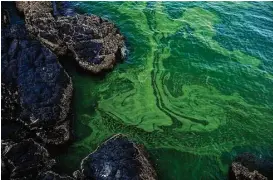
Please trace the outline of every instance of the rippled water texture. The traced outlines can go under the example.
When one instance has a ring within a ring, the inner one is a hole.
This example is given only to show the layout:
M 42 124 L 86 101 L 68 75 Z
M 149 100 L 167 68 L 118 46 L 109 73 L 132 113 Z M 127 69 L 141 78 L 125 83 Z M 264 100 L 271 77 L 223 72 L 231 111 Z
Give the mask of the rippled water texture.
M 126 37 L 129 53 L 127 60 L 117 66 L 103 78 L 95 78 L 75 70 L 72 64 L 64 63 L 73 79 L 75 91 L 74 105 L 75 113 L 75 126 L 76 142 L 70 147 L 67 153 L 58 159 L 61 163 L 62 169 L 69 172 L 78 168 L 80 159 L 96 148 L 103 140 L 116 133 L 123 133 L 140 143 L 144 143 L 150 153 L 161 180 L 178 179 L 225 179 L 227 172 L 228 166 L 235 155 L 244 151 L 250 151 L 260 156 L 272 156 L 273 144 L 273 8 L 272 2 L 251 3 L 247 2 L 238 3 L 226 2 L 197 3 L 191 2 L 137 2 L 76 2 L 75 5 L 79 13 L 89 13 L 98 15 L 113 21 Z

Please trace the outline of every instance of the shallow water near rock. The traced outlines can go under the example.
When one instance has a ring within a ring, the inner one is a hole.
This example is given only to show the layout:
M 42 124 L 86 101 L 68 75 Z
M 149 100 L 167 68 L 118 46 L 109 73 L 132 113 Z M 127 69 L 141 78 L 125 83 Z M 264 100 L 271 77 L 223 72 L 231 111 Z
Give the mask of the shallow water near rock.
M 75 120 L 73 128 L 75 132 L 76 140 L 63 155 L 58 157 L 58 171 L 70 173 L 79 168 L 80 161 L 111 135 L 118 133 L 126 134 L 130 138 L 146 146 L 156 168 L 159 179 L 165 180 L 178 179 L 226 179 L 228 168 L 233 158 L 239 153 L 246 151 L 252 152 L 260 157 L 273 158 L 273 151 L 273 54 L 273 4 L 269 2 L 224 2 L 199 3 L 195 2 L 74 2 L 77 12 L 95 14 L 114 22 L 126 38 L 129 53 L 126 61 L 118 64 L 113 71 L 108 73 L 103 77 L 95 77 L 89 74 L 78 71 L 74 64 L 63 59 L 62 63 L 72 78 L 74 87 L 74 108 Z

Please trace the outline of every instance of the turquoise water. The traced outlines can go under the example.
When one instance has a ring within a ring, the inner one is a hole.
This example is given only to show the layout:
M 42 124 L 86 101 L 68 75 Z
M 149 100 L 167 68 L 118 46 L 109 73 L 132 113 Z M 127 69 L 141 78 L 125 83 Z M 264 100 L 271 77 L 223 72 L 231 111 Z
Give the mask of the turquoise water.
M 86 13 L 95 14 L 114 22 L 125 36 L 129 53 L 127 59 L 118 65 L 104 77 L 96 77 L 76 70 L 73 63 L 63 62 L 64 66 L 72 77 L 75 91 L 74 100 L 75 122 L 73 126 L 75 130 L 76 140 L 63 155 L 58 158 L 59 169 L 70 174 L 79 167 L 80 160 L 95 149 L 105 139 L 116 133 L 122 133 L 139 143 L 143 143 L 147 149 L 158 173 L 159 179 L 165 180 L 178 179 L 226 179 L 228 167 L 236 154 L 247 151 L 263 157 L 273 158 L 273 17 L 273 2 L 122 2 L 75 2 L 74 5 L 79 13 Z

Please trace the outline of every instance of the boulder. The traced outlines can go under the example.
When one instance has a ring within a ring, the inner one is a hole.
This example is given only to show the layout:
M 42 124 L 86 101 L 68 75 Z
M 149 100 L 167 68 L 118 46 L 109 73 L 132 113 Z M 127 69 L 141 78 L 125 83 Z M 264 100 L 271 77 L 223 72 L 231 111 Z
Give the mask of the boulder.
M 90 154 L 82 160 L 81 166 L 81 170 L 74 172 L 74 176 L 78 179 L 86 180 L 90 179 L 103 180 L 117 179 L 124 180 L 140 179 L 141 180 L 152 180 L 157 179 L 156 173 L 149 161 L 145 152 L 144 148 L 128 140 L 125 136 L 119 134 L 114 136 L 107 140 L 98 147 L 96 151 Z
M 29 130 L 35 132 L 38 137 L 48 144 L 55 144 L 53 145 L 63 144 L 70 139 L 70 119 L 69 115 L 72 92 L 72 80 L 59 63 L 56 56 L 51 51 L 36 40 L 34 40 L 29 37 L 24 25 L 10 25 L 1 30 L 2 34 L 1 40 L 1 66 L 2 82 L 10 86 L 15 88 L 14 92 L 10 92 L 19 100 L 14 104 L 20 104 L 20 107 L 15 110 L 16 117 L 18 115 L 17 121 L 19 121 Z M 7 107 L 3 117 L 5 119 L 14 119 L 13 111 L 12 107 Z M 5 106 L 8 106 L 8 102 L 5 102 Z M 3 97 L 9 99 L 8 95 Z
M 256 180 L 273 179 L 273 162 L 265 158 L 260 157 L 256 157 L 256 156 L 250 153 L 244 153 L 242 154 L 237 156 L 234 160 L 230 168 L 229 173 L 229 179 L 234 180 Z
M 114 24 L 106 20 L 94 15 L 79 15 L 75 13 L 71 13 L 72 9 L 68 10 L 73 16 L 69 16 L 64 13 L 58 13 L 57 8 L 55 3 L 51 4 L 51 2 L 38 2 L 32 3 L 19 1 L 21 2 L 16 2 L 18 10 L 24 13 L 25 17 L 26 27 L 30 33 L 54 52 L 58 55 L 64 55 L 72 53 L 79 66 L 84 69 L 93 73 L 98 73 L 105 70 L 112 69 L 118 60 L 123 59 L 126 51 L 124 38 Z M 54 17 L 54 14 L 64 14 L 64 16 L 60 16 Z
M 241 164 L 236 162 L 235 162 L 233 163 L 232 163 L 229 174 L 229 179 L 232 180 L 267 180 L 268 178 L 264 176 L 257 171 L 256 170 L 252 171 L 248 171 L 250 170 Z
M 55 164 L 55 160 L 51 159 L 46 149 L 37 143 L 32 139 L 26 139 L 19 143 L 15 143 L 11 141 L 7 141 L 1 142 L 2 148 L 1 146 L 2 152 L 1 150 L 2 163 L 1 167 L 4 168 L 4 176 L 12 180 L 31 179 L 35 179 L 38 174 L 48 170 Z

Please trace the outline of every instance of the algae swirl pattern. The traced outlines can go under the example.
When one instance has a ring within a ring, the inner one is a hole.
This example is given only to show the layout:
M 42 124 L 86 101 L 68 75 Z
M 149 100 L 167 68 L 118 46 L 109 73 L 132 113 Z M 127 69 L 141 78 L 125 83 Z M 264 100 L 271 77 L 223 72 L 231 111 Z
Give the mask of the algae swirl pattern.
M 100 2 L 97 6 L 91 3 L 77 3 L 78 8 L 83 12 L 98 8 L 96 12 L 104 15 L 105 9 L 109 9 L 108 17 L 118 25 L 128 38 L 129 52 L 128 61 L 122 64 L 106 76 L 103 80 L 95 79 L 73 72 L 73 77 L 76 94 L 76 131 L 80 139 L 70 148 L 70 159 L 66 157 L 67 161 L 78 158 L 80 149 L 82 154 L 86 153 L 95 147 L 106 138 L 115 133 L 123 133 L 144 144 L 150 149 L 157 149 L 161 148 L 170 149 L 202 156 L 209 156 L 216 161 L 221 170 L 226 171 L 227 169 L 219 159 L 223 152 L 227 152 L 236 146 L 250 145 L 254 143 L 261 144 L 268 144 L 273 137 L 271 131 L 273 127 L 272 115 L 273 103 L 273 92 L 269 90 L 273 85 L 273 68 L 271 72 L 263 70 L 263 60 L 240 50 L 226 48 L 216 40 L 217 32 L 215 27 L 223 22 L 217 13 L 200 6 L 193 6 L 181 9 L 178 16 L 172 18 L 167 12 L 166 3 L 127 2 L 110 4 Z M 224 4 L 231 7 L 243 5 L 242 9 L 248 9 L 252 4 Z M 195 163 L 201 163 L 197 159 Z
M 229 63 L 234 63 L 233 61 L 249 66 L 249 70 L 253 72 L 259 71 L 258 67 L 261 62 L 259 59 L 250 56 L 238 51 L 230 51 L 220 46 L 213 38 L 215 32 L 213 27 L 219 20 L 216 15 L 201 8 L 193 8 L 186 10 L 180 18 L 172 20 L 163 12 L 163 6 L 157 2 L 155 9 L 150 14 L 153 18 L 150 24 L 143 10 L 147 7 L 145 2 L 134 9 L 131 3 L 123 3 L 118 11 L 134 20 L 139 18 L 139 21 L 134 21 L 136 27 L 138 31 L 143 33 L 143 37 L 148 38 L 147 45 L 149 48 L 144 56 L 144 65 L 136 69 L 128 69 L 129 72 L 118 73 L 111 76 L 108 82 L 126 81 L 132 87 L 124 92 L 117 91 L 113 91 L 110 97 L 104 98 L 103 94 L 108 91 L 109 84 L 103 84 L 98 94 L 102 94 L 99 103 L 99 109 L 105 112 L 113 118 L 117 118 L 127 124 L 136 126 L 148 132 L 165 129 L 162 127 L 174 126 L 176 131 L 211 131 L 226 123 L 227 119 L 226 114 L 226 110 L 229 103 L 236 103 L 245 107 L 249 106 L 237 92 L 230 95 L 223 95 L 215 88 L 209 84 L 209 77 L 206 77 L 207 86 L 202 86 L 196 83 L 183 83 L 178 78 L 170 80 L 172 77 L 172 73 L 180 73 L 169 70 L 171 69 L 164 66 L 164 61 L 171 56 L 171 45 L 173 40 L 162 42 L 167 39 L 181 29 L 189 27 L 193 32 L 183 34 L 184 38 L 188 36 L 192 36 L 205 46 L 222 55 L 228 57 Z M 166 85 L 171 80 L 180 95 L 173 96 Z M 264 76 L 270 76 L 268 73 Z M 171 60 L 176 62 L 176 59 Z M 187 78 L 182 76 L 180 78 Z

